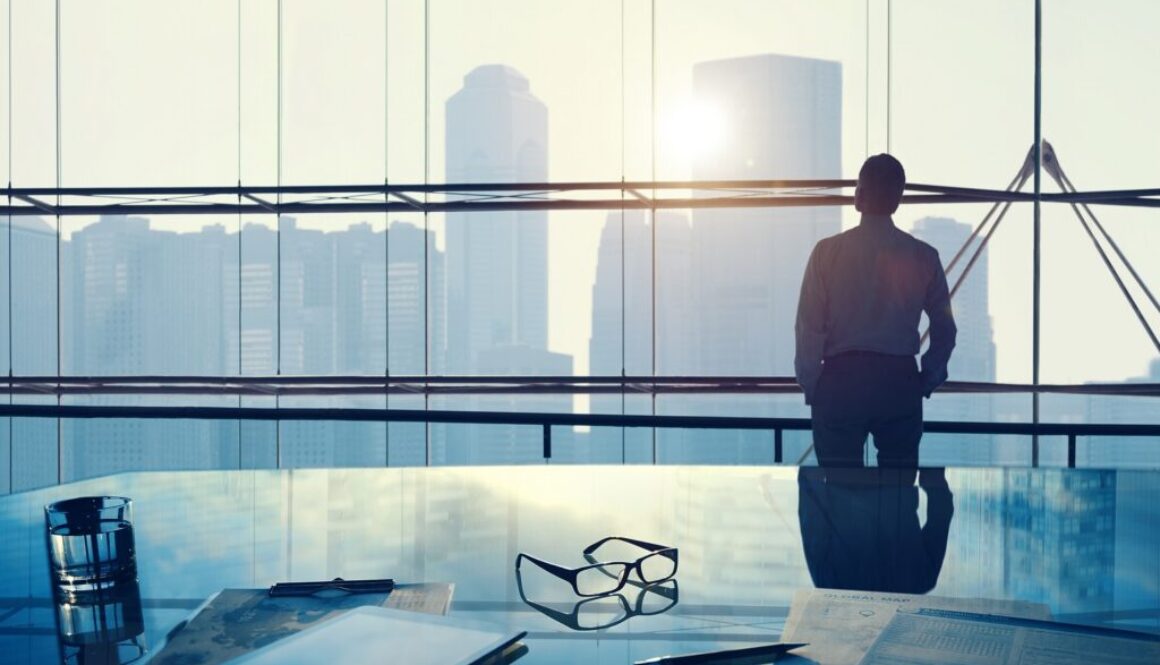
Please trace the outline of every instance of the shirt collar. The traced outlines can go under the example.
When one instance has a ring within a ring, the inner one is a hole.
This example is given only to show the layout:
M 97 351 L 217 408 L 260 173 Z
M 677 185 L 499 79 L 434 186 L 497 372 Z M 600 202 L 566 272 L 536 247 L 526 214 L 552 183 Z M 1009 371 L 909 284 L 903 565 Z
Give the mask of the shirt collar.
M 888 214 L 878 214 L 864 213 L 861 218 L 861 225 L 873 227 L 877 228 L 887 226 L 893 226 L 892 216 Z

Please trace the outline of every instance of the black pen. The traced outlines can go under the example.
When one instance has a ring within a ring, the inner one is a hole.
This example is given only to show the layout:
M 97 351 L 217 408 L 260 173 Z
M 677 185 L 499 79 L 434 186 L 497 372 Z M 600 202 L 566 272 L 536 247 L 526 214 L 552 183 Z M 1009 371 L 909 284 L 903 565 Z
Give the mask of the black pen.
M 809 643 L 778 643 L 730 650 L 694 653 L 679 655 L 669 655 L 638 661 L 634 665 L 689 665 L 722 662 L 744 661 L 754 663 L 771 661 L 791 650 L 807 645 Z M 767 660 L 757 660 L 763 657 Z

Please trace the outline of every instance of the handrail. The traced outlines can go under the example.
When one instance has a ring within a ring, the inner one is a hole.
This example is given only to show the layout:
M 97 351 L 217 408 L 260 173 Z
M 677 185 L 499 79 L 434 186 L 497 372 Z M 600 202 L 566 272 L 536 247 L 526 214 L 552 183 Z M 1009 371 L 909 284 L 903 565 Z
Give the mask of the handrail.
M 801 392 L 795 378 L 787 376 L 627 376 L 605 375 L 582 376 L 494 375 L 236 375 L 126 375 L 122 376 L 39 375 L 0 377 L 0 395 L 317 395 L 322 396 L 404 394 L 412 395 L 531 394 L 792 394 Z M 973 394 L 998 393 L 1033 393 L 1160 397 L 1160 383 L 1148 382 L 1049 384 L 949 381 L 938 388 L 938 393 Z
M 198 407 L 31 405 L 0 405 L 0 417 L 80 419 L 169 419 L 291 421 L 413 422 L 432 423 L 537 426 L 543 428 L 544 460 L 552 458 L 552 426 L 755 430 L 772 430 L 775 436 L 775 463 L 783 463 L 782 431 L 810 431 L 810 420 L 806 418 L 557 413 L 358 408 L 332 408 Z M 972 434 L 1059 435 L 1068 436 L 1068 467 L 1075 467 L 1076 437 L 1081 436 L 1160 436 L 1160 424 L 1064 423 L 930 421 L 923 424 L 925 433 Z

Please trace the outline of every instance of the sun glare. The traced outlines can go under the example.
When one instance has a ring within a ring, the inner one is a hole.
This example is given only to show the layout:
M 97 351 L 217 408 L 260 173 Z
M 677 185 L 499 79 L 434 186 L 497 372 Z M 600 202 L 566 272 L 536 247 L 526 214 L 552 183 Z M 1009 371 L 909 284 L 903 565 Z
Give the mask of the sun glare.
M 719 105 L 707 100 L 699 100 L 693 99 L 678 105 L 667 117 L 662 125 L 665 139 L 672 150 L 686 158 L 692 163 L 709 155 L 724 145 L 727 134 L 727 123 L 724 109 Z

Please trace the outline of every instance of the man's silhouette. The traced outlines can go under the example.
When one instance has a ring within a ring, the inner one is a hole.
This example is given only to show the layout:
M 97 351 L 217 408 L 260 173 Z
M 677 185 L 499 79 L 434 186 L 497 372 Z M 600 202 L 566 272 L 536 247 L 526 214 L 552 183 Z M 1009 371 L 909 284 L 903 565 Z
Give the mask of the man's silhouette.
M 914 486 L 915 472 L 892 469 L 824 469 L 804 467 L 799 470 L 799 520 L 804 551 L 811 577 L 816 587 L 855 590 L 925 594 L 936 586 L 945 557 L 953 511 L 953 498 L 942 468 L 926 468 L 918 472 L 918 487 Z M 926 520 L 921 519 L 919 508 L 919 487 L 926 493 Z
M 868 433 L 873 433 L 879 466 L 916 467 L 922 430 L 922 400 L 947 378 L 947 365 L 957 336 L 945 275 L 936 249 L 895 227 L 891 215 L 897 210 L 905 184 L 905 173 L 899 161 L 886 153 L 868 158 L 860 170 L 855 196 L 855 208 L 863 214 L 859 226 L 820 241 L 811 254 L 803 279 L 796 323 L 796 376 L 812 409 L 812 427 L 817 457 L 821 466 L 862 466 L 863 448 Z M 921 347 L 918 327 L 923 311 L 930 320 L 930 345 L 917 369 L 915 359 Z

